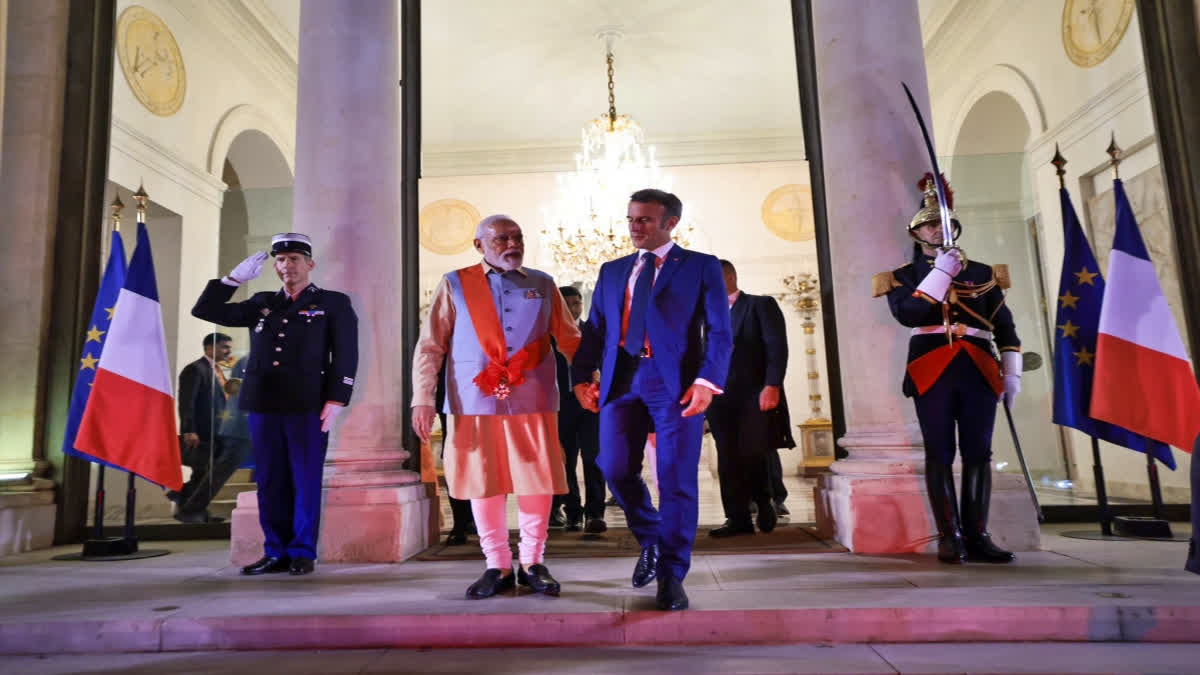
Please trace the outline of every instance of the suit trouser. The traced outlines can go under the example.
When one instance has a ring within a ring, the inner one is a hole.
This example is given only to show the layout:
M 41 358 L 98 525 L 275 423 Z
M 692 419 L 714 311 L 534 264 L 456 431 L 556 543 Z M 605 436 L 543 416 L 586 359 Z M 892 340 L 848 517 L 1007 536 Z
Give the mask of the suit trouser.
M 599 426 L 598 415 L 574 406 L 559 410 L 559 439 L 564 451 L 568 494 L 554 496 L 554 506 L 564 505 L 567 521 L 577 521 L 582 514 L 592 518 L 604 518 L 605 486 L 604 477 L 597 463 L 599 451 Z M 577 463 L 583 457 L 584 487 L 582 500 L 577 476 Z
M 698 469 L 703 429 L 703 415 L 681 417 L 684 406 L 672 395 L 651 359 L 637 359 L 622 352 L 618 359 L 609 396 L 600 413 L 601 448 L 598 462 L 618 503 L 625 512 L 627 523 L 642 548 L 657 544 L 660 550 L 659 574 L 668 572 L 681 581 L 687 574 L 698 521 Z M 654 508 L 649 491 L 641 476 L 646 440 L 652 424 L 656 432 L 659 509 Z
M 947 467 L 953 463 L 956 447 L 961 452 L 963 465 L 989 463 L 991 456 L 991 442 L 998 402 L 998 398 L 965 350 L 957 355 L 930 389 L 914 398 L 918 419 L 923 436 L 927 460 L 936 461 Z
M 789 494 L 783 480 L 783 472 L 778 448 L 770 448 L 766 454 L 766 468 L 772 499 L 777 503 L 783 503 Z
M 320 413 L 279 414 L 250 412 L 248 418 L 256 465 L 255 469 L 260 523 L 264 533 L 264 553 L 269 556 L 315 559 L 322 498 L 322 476 L 329 434 L 321 431 Z
M 769 439 L 769 426 L 759 408 L 757 395 L 727 400 L 728 392 L 713 402 L 706 414 L 718 453 L 718 475 L 723 505 L 727 519 L 737 525 L 751 524 L 749 506 L 752 501 L 761 509 L 770 505 L 770 488 L 767 471 L 767 455 Z
M 193 467 L 192 477 L 181 491 L 180 512 L 185 513 L 203 512 L 232 475 L 251 456 L 252 448 L 249 440 L 235 437 L 217 436 L 218 441 L 214 446 L 219 450 L 213 453 L 212 459 L 198 467 Z

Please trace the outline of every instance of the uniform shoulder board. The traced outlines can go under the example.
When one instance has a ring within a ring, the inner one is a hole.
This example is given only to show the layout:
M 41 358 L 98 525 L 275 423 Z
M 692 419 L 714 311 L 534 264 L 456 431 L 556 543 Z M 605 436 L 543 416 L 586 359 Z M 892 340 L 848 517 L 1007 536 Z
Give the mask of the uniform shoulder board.
M 887 294 L 893 289 L 902 285 L 895 279 L 894 271 L 880 272 L 872 277 L 872 289 L 873 297 L 878 297 Z
M 1006 264 L 997 264 L 992 266 L 993 274 L 997 286 L 1005 291 L 1011 287 L 1011 280 L 1008 265 Z

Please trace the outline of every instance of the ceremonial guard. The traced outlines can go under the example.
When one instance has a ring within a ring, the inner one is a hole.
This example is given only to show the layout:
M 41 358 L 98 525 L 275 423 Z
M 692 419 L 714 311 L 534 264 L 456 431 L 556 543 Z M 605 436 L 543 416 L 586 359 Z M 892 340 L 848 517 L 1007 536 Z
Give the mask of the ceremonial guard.
M 445 362 L 445 412 L 449 414 L 443 464 L 450 497 L 469 500 L 486 562 L 484 574 L 465 591 L 468 599 L 483 599 L 523 585 L 540 594 L 558 596 L 560 587 L 543 562 L 552 495 L 567 493 L 564 457 L 557 430 L 559 398 L 551 336 L 566 358 L 574 357 L 581 336 L 551 275 L 523 266 L 524 242 L 520 226 L 509 216 L 492 215 L 479 223 L 473 245 L 484 258 L 480 263 L 446 274 L 435 291 L 413 358 L 413 429 L 425 443 L 431 436 L 437 375 Z M 514 575 L 506 511 L 508 494 L 516 494 L 519 519 L 519 568 Z
M 315 264 L 311 241 L 304 234 L 286 233 L 273 236 L 271 250 L 275 271 L 284 285 L 278 292 L 258 292 L 243 302 L 228 303 L 238 286 L 258 276 L 269 254 L 258 252 L 244 260 L 226 277 L 210 281 L 191 312 L 198 318 L 226 326 L 251 328 L 249 357 L 239 396 L 240 409 L 248 412 L 248 422 L 254 453 L 260 524 L 264 533 L 264 557 L 241 570 L 249 575 L 287 571 L 294 576 L 313 572 L 320 518 L 322 477 L 330 427 L 351 396 L 357 364 L 357 317 L 346 294 L 322 289 L 308 281 Z
M 1001 563 L 1011 562 L 1015 556 L 993 544 L 986 529 L 991 488 L 991 440 L 999 396 L 1009 406 L 1020 389 L 1021 358 L 1020 344 L 1004 292 L 1010 285 L 1007 266 L 970 261 L 953 243 L 961 227 L 952 210 L 952 196 L 943 176 L 948 215 L 944 220 L 932 174 L 928 174 L 917 184 L 924 193 L 922 206 L 907 227 L 914 241 L 911 263 L 873 277 L 874 296 L 886 295 L 891 312 L 901 324 L 912 329 L 902 392 L 914 400 L 925 447 L 925 473 L 930 502 L 939 533 L 938 559 L 954 565 L 968 560 Z M 963 476 L 961 514 L 957 503 L 952 468 L 956 446 L 961 451 Z M 1000 351 L 999 361 L 992 350 L 993 340 Z

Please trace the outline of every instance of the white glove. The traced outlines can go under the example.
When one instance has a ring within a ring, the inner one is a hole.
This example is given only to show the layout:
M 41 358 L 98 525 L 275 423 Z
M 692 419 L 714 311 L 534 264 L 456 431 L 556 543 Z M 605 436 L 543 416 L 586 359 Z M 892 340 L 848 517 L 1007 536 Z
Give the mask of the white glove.
M 225 278 L 233 285 L 238 286 L 251 280 L 259 276 L 268 257 L 268 254 L 260 251 L 253 254 L 238 264 L 230 274 Z
M 1006 351 L 1001 353 L 1003 375 L 1005 388 L 1003 394 L 1006 405 L 1011 408 L 1015 401 L 1016 395 L 1021 391 L 1022 356 L 1020 352 L 1012 351 Z
M 321 429 L 322 432 L 329 432 L 337 418 L 344 409 L 344 404 L 332 401 L 327 401 L 324 405 L 319 418 L 322 422 Z
M 962 258 L 960 252 L 956 249 L 941 249 L 938 253 L 935 259 L 934 268 L 946 273 L 952 278 L 956 276 L 962 270 L 963 266 Z

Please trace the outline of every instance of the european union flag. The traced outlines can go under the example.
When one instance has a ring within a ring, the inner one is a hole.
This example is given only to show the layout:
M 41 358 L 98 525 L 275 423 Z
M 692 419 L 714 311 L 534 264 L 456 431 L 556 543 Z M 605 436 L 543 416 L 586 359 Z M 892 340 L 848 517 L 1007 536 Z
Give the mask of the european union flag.
M 126 274 L 126 257 L 120 232 L 114 231 L 112 235 L 110 254 L 96 299 L 80 360 L 80 365 L 72 395 L 62 448 L 63 453 L 94 462 L 99 460 L 75 448 L 74 444 L 97 371 L 97 367 L 120 291 L 124 285 Z
M 1172 470 L 1177 468 L 1168 446 L 1115 425 L 1094 419 L 1088 415 L 1094 376 L 1094 361 L 1105 282 L 1088 241 L 1078 220 L 1069 194 L 1065 188 L 1060 188 L 1060 198 L 1064 228 L 1064 258 L 1060 282 L 1055 325 L 1054 388 L 1053 423 L 1077 429 L 1102 440 L 1144 453 L 1148 451 Z

